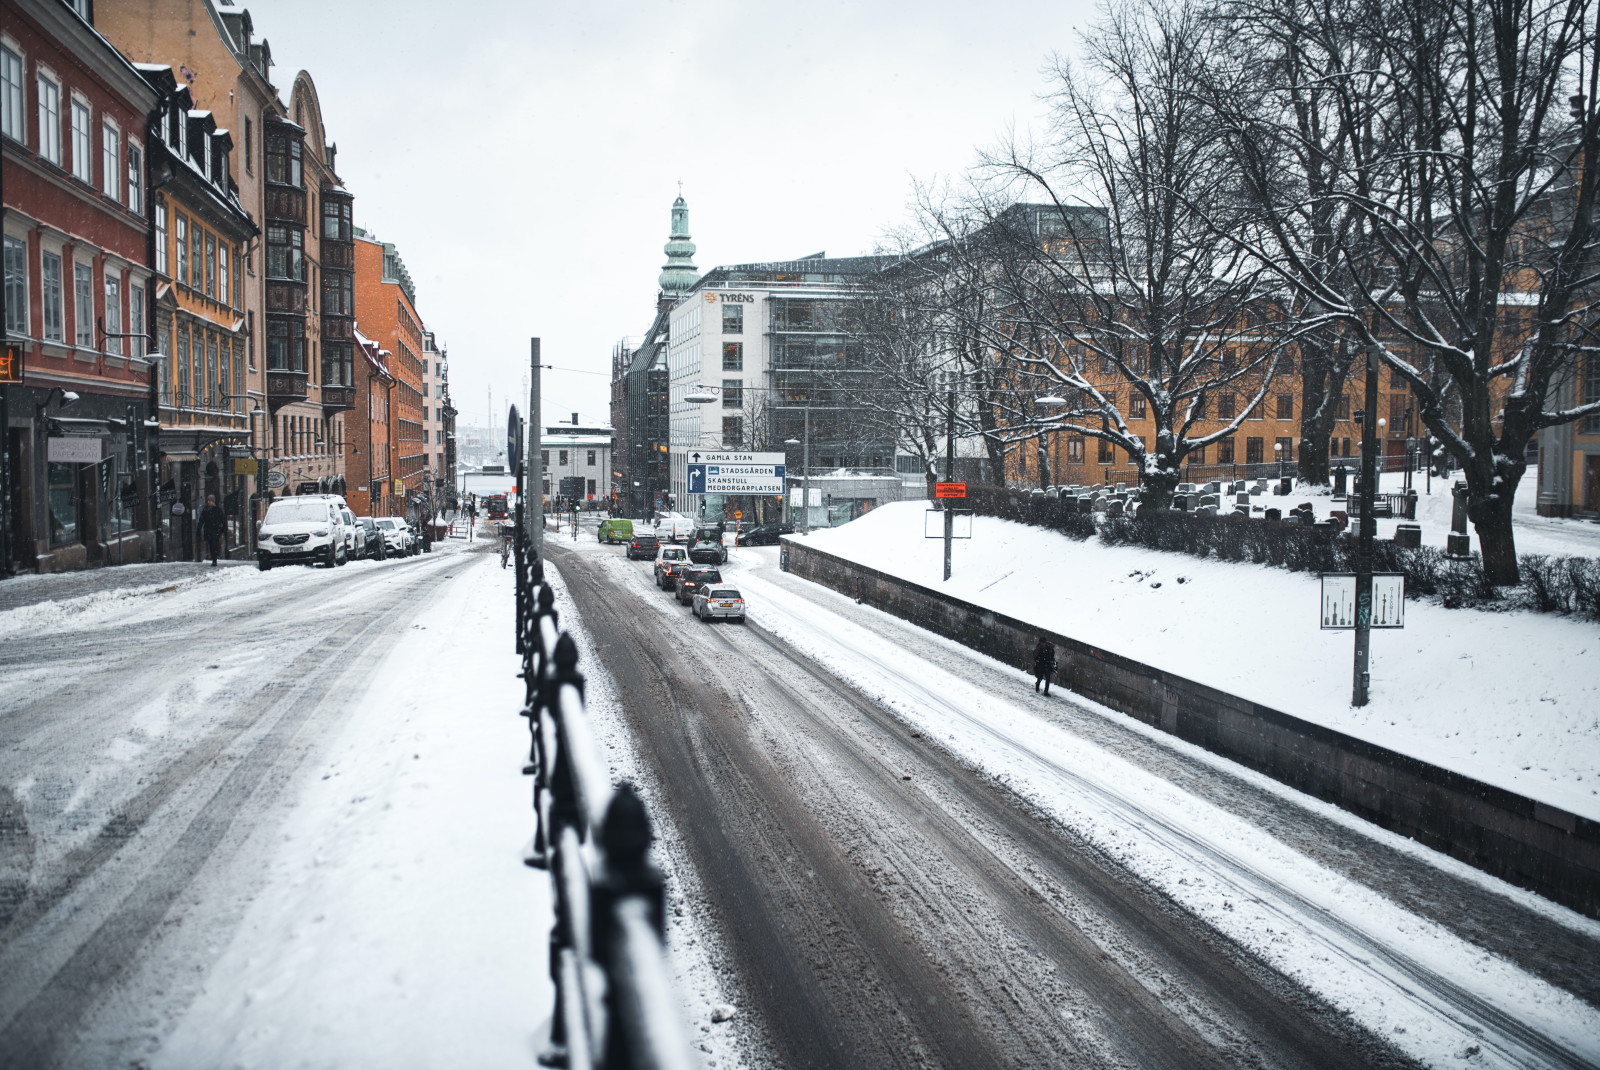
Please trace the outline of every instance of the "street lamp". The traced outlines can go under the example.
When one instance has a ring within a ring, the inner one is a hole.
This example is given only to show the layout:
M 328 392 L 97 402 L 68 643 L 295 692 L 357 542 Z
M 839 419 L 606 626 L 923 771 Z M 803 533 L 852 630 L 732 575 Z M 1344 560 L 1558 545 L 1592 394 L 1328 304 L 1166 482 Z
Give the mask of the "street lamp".
M 804 442 L 792 438 L 785 440 L 785 446 L 802 446 L 802 478 L 803 482 L 802 501 L 802 534 L 809 534 L 809 435 L 808 418 L 809 410 L 802 410 L 806 413 Z M 792 521 L 792 504 L 791 506 L 791 523 Z

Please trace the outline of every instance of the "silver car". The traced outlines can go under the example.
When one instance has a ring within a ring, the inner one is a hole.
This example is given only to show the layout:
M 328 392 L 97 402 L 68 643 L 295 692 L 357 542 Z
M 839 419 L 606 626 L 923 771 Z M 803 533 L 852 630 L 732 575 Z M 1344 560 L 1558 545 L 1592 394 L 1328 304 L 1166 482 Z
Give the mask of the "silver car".
M 703 623 L 718 618 L 727 618 L 734 619 L 741 623 L 745 622 L 745 603 L 740 591 L 726 586 L 704 586 L 695 592 L 693 602 L 693 612 Z

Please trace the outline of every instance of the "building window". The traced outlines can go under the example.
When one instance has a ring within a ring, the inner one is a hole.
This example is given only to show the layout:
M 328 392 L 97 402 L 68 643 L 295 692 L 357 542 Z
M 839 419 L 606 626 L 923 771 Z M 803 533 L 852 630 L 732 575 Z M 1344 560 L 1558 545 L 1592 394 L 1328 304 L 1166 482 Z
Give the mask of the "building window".
M 214 409 L 221 407 L 218 395 L 226 392 L 223 382 L 224 373 L 219 364 L 218 339 L 215 333 L 206 331 L 205 391 L 204 395 L 207 399 L 207 407 Z
M 1583 404 L 1591 403 L 1600 399 L 1600 356 L 1590 356 L 1585 359 L 1583 383 Z M 1586 416 L 1582 422 L 1583 434 L 1600 434 L 1600 414 Z M 1600 503 L 1590 501 L 1591 509 Z
M 1218 441 L 1218 464 L 1233 464 L 1235 456 L 1234 451 L 1234 439 L 1230 437 Z
M 328 342 L 322 346 L 324 384 L 334 386 L 354 386 L 352 349 L 348 343 Z
M 1146 419 L 1146 397 L 1137 391 L 1131 391 L 1129 403 L 1129 414 L 1131 419 Z
M 217 295 L 216 282 L 216 270 L 217 248 L 215 236 L 209 233 L 205 234 L 204 289 L 207 296 L 215 299 Z
M 37 79 L 39 138 L 38 153 L 49 162 L 59 167 L 62 163 L 62 149 L 60 103 L 60 89 L 58 84 L 41 73 Z
M 560 450 L 558 453 L 558 464 L 563 466 L 568 464 L 568 451 L 564 450 Z
M 0 47 L 0 133 L 22 143 L 26 140 L 23 116 L 24 101 L 22 84 L 23 72 L 23 63 L 20 55 L 5 47 Z
M 541 450 L 541 465 L 545 467 L 549 467 L 550 459 L 549 450 Z M 548 493 L 548 487 L 545 492 Z
M 1067 459 L 1069 464 L 1081 464 L 1084 460 L 1084 439 L 1080 437 L 1073 437 L 1068 439 L 1067 446 Z
M 267 277 L 284 278 L 304 281 L 303 232 L 297 228 L 280 225 L 269 225 L 267 229 Z
M 155 270 L 162 275 L 168 275 L 167 220 L 167 206 L 165 201 L 158 199 L 155 209 Z
M 93 185 L 93 164 L 91 130 L 91 110 L 86 102 L 74 98 L 70 104 L 72 147 L 72 172 L 75 177 L 86 184 Z
M 130 140 L 127 146 L 127 171 L 128 191 L 127 204 L 129 209 L 136 214 L 142 213 L 142 147 Z
M 76 343 L 79 347 L 94 348 L 94 323 L 92 269 L 91 265 L 74 262 L 75 330 Z
M 1276 399 L 1276 418 L 1282 420 L 1293 418 L 1293 394 L 1277 394 Z
M 42 336 L 45 341 L 64 342 L 63 291 L 63 269 L 60 254 L 46 251 L 41 256 Z
M 252 143 L 253 139 L 253 126 L 251 118 L 247 117 L 244 120 L 244 137 L 241 147 L 241 153 L 247 173 L 253 173 Z
M 1248 437 L 1246 443 L 1246 464 L 1262 464 L 1264 459 L 1264 440 L 1260 437 Z
M 217 385 L 219 394 L 215 408 L 226 410 L 231 408 L 230 400 L 226 395 L 230 393 L 229 384 L 233 381 L 232 364 L 232 351 L 230 341 L 225 338 L 219 338 L 218 372 Z
M 129 334 L 129 354 L 135 357 L 144 357 L 147 326 L 145 319 L 144 288 L 141 284 L 130 284 L 129 293 Z
M 739 416 L 725 416 L 722 420 L 722 443 L 725 448 L 740 448 L 743 444 L 743 418 Z
M 188 285 L 190 280 L 189 269 L 189 255 L 188 224 L 187 217 L 180 212 L 174 212 L 174 225 L 176 244 L 176 256 L 177 280 L 180 284 Z
M 354 315 L 353 298 L 353 275 L 347 272 L 337 271 L 326 271 L 323 276 L 323 311 L 328 314 L 349 316 Z
M 743 345 L 739 342 L 733 342 L 723 344 L 722 371 L 743 371 Z
M 1289 437 L 1280 437 L 1275 440 L 1275 459 L 1284 463 L 1294 463 L 1294 452 L 1293 439 Z
M 178 407 L 187 407 L 191 404 L 189 390 L 190 383 L 189 338 L 187 323 L 180 321 L 178 325 L 176 365 L 178 376 L 177 387 L 178 391 L 177 402 Z
M 1114 448 L 1111 442 L 1105 439 L 1098 439 L 1098 451 L 1097 458 L 1099 463 L 1106 464 L 1114 462 L 1115 458 Z
M 1218 409 L 1218 419 L 1231 420 L 1236 417 L 1236 395 L 1230 391 L 1226 391 L 1217 395 Z
M 120 138 L 118 130 L 111 123 L 102 123 L 102 191 L 110 198 L 120 201 L 118 185 L 120 176 Z
M 724 303 L 722 307 L 722 333 L 727 334 L 742 334 L 744 309 L 742 305 Z
M 217 299 L 225 306 L 230 305 L 229 288 L 230 279 L 229 272 L 229 250 L 226 245 L 221 245 L 218 250 L 217 263 Z
M 114 273 L 107 271 L 105 275 L 104 286 L 105 305 L 104 324 L 106 334 L 105 349 L 106 354 L 120 355 L 122 351 L 121 338 L 111 337 L 122 333 L 120 289 L 120 280 Z
M 593 498 L 596 493 L 596 480 L 592 479 L 586 481 L 588 497 Z
M 190 276 L 192 289 L 204 292 L 206 280 L 204 232 L 196 220 L 191 220 L 190 248 L 191 252 L 191 267 Z
M 4 235 L 4 273 L 5 331 L 8 336 L 28 337 L 27 298 L 26 242 L 10 235 Z
M 734 379 L 723 379 L 722 384 L 722 407 L 734 409 L 741 408 L 743 403 L 742 394 L 742 380 Z
M 235 249 L 233 253 L 233 305 L 235 310 L 242 311 L 244 307 L 243 299 L 244 281 L 243 259 L 241 251 Z
M 269 317 L 267 323 L 267 370 L 302 372 L 306 371 L 305 358 L 305 339 L 303 334 L 291 320 Z
M 597 462 L 597 451 L 593 450 L 587 450 L 587 466 L 594 467 Z
M 266 177 L 269 182 L 300 187 L 302 183 L 302 146 L 300 140 L 280 134 L 268 134 L 265 140 L 266 164 Z
M 1188 459 L 1190 463 L 1203 466 L 1207 463 L 1207 447 L 1203 445 L 1193 449 L 1189 452 Z

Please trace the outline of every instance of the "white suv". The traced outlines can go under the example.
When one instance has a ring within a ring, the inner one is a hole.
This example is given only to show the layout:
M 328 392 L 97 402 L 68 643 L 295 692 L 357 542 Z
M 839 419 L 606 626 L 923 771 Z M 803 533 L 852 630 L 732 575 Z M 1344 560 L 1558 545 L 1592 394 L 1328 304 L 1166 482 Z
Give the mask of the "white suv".
M 408 556 L 415 553 L 415 540 L 404 517 L 380 517 L 375 520 L 376 525 L 382 531 L 388 553 Z
M 344 518 L 347 509 L 341 496 L 317 494 L 283 498 L 272 501 L 258 529 L 257 550 L 258 567 L 264 571 L 277 564 L 292 563 L 320 563 L 332 567 L 347 563 L 351 534 Z

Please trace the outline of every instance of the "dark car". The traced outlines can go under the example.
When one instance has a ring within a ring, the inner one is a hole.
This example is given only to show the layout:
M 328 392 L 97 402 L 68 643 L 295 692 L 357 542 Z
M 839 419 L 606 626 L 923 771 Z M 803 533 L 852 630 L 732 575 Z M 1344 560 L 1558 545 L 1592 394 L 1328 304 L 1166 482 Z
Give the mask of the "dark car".
M 387 557 L 387 542 L 383 531 L 372 517 L 361 517 L 356 519 L 356 557 L 382 560 Z
M 792 524 L 770 523 L 753 527 L 739 533 L 736 538 L 736 544 L 742 546 L 775 545 L 781 535 L 793 534 L 795 529 Z
M 690 541 L 689 556 L 691 561 L 704 564 L 721 564 L 727 561 L 728 554 L 719 534 L 713 530 L 696 532 L 695 537 Z
M 659 539 L 653 534 L 635 534 L 629 542 L 626 556 L 630 559 L 654 559 L 660 547 Z
M 663 546 L 654 566 L 654 574 L 657 585 L 663 589 L 675 589 L 677 571 L 688 564 L 687 553 L 682 547 L 672 546 Z
M 717 568 L 701 565 L 689 565 L 682 569 L 678 576 L 675 595 L 680 604 L 688 605 L 692 603 L 696 591 L 700 585 L 713 585 L 722 583 L 722 578 Z

